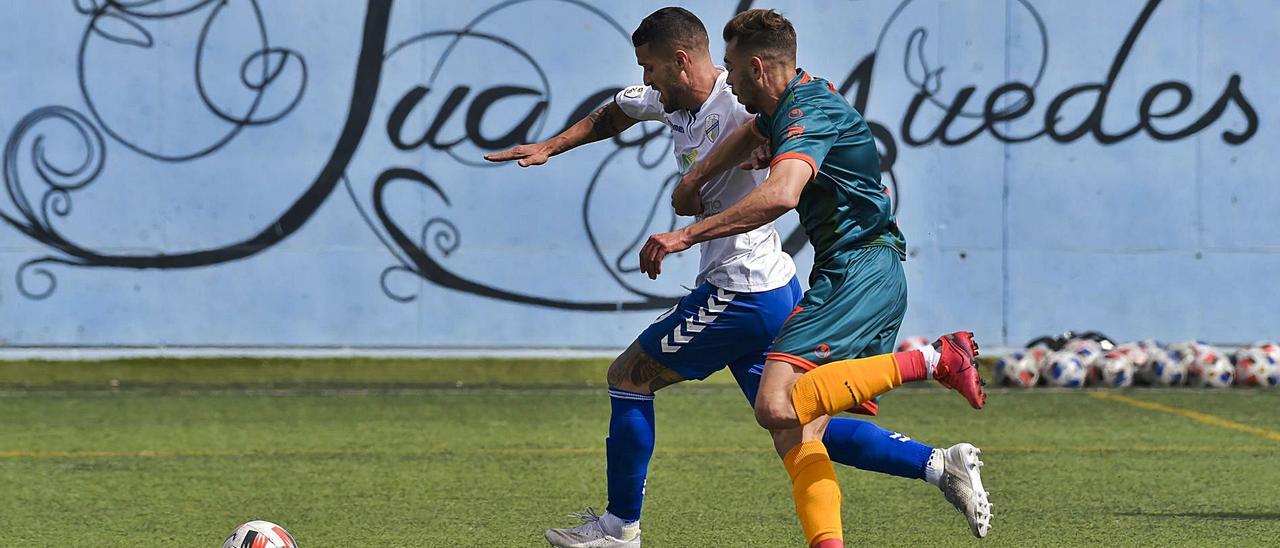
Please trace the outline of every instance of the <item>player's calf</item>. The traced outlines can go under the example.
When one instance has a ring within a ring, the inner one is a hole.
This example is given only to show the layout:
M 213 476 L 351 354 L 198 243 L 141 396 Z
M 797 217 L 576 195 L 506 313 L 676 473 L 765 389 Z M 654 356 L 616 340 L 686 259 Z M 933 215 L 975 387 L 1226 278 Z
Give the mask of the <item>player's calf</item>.
M 933 346 L 919 350 L 837 361 L 810 370 L 797 379 L 791 391 L 791 402 L 799 424 L 806 424 L 824 415 L 831 416 L 862 404 L 906 382 L 918 381 L 933 378 L 946 387 L 958 390 L 975 409 L 981 409 L 985 403 L 984 381 L 979 376 L 976 364 L 978 348 L 970 332 L 959 332 L 941 337 Z M 767 411 L 761 422 L 766 427 L 785 426 L 792 423 L 774 420 L 780 418 Z
M 831 416 L 863 404 L 903 383 L 908 373 L 905 368 L 913 366 L 892 353 L 864 358 L 837 361 L 818 367 L 807 372 L 797 380 L 790 395 L 798 423 L 806 424 L 823 416 Z
M 579 527 L 547 530 L 546 539 L 554 546 L 577 548 L 639 547 L 639 524 L 643 502 L 648 466 L 653 453 L 655 438 L 654 391 L 683 380 L 682 375 L 656 362 L 638 343 L 634 343 L 610 365 L 607 374 L 611 409 L 606 449 L 608 496 L 608 506 L 605 515 L 599 516 L 590 511 L 579 516 L 585 523 Z
M 792 481 L 792 496 L 808 545 L 816 547 L 843 548 L 843 540 L 840 513 L 841 493 L 830 457 L 822 440 L 829 421 L 823 418 L 801 427 L 783 430 L 770 430 L 775 447 Z

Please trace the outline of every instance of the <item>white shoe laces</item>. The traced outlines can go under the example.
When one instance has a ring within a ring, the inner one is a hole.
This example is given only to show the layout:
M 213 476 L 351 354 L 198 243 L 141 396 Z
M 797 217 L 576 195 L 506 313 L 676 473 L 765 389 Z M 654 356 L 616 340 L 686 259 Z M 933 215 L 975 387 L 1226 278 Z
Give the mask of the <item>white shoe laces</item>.
M 590 505 L 581 513 L 572 513 L 568 516 L 585 522 L 581 525 L 572 529 L 575 533 L 582 534 L 590 534 L 595 538 L 601 538 L 606 536 L 600 523 L 601 517 Z

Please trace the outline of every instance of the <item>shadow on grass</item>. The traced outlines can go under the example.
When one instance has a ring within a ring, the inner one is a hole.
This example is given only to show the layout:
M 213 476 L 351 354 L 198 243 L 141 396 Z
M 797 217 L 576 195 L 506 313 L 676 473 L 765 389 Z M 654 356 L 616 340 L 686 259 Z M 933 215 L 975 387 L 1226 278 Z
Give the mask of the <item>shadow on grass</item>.
M 1210 520 L 1233 520 L 1256 521 L 1280 521 L 1280 512 L 1121 512 L 1116 515 L 1134 517 L 1173 518 L 1188 518 Z

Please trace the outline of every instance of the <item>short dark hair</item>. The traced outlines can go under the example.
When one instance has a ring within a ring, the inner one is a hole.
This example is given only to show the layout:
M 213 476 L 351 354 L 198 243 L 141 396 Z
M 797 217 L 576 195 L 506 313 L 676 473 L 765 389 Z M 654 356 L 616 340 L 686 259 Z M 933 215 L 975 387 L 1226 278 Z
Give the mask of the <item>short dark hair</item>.
M 673 49 L 689 49 L 705 52 L 709 50 L 707 30 L 698 17 L 688 10 L 680 7 L 666 7 L 653 12 L 644 19 L 632 34 L 633 47 L 638 47 L 651 43 Z
M 748 53 L 780 62 L 794 62 L 796 58 L 796 32 L 792 24 L 780 13 L 771 9 L 750 9 L 742 12 L 733 17 L 724 27 L 723 38 L 726 44 L 737 38 L 737 47 Z

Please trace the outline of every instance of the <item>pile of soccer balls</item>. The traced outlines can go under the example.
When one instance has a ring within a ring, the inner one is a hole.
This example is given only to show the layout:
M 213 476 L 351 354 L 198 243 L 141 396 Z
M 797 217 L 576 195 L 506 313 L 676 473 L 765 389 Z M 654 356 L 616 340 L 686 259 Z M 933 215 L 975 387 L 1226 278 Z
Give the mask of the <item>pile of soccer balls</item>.
M 1150 340 L 1118 344 L 1098 332 L 1068 333 L 1053 337 L 1042 337 L 1029 343 L 1026 349 L 1001 357 L 996 364 L 994 379 L 1001 385 L 1029 388 L 1041 384 L 1048 386 L 1075 388 L 1087 386 L 1112 387 L 1126 387 L 1135 385 L 1227 387 L 1232 385 L 1270 387 L 1280 386 L 1280 345 L 1264 342 L 1241 348 L 1231 354 L 1207 344 L 1195 341 L 1165 344 Z

